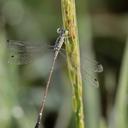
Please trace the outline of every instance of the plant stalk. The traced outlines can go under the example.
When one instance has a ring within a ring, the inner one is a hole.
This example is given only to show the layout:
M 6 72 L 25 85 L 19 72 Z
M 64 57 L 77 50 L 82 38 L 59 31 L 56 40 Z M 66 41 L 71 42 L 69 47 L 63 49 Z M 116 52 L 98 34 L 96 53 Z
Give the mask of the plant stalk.
M 77 26 L 76 15 L 75 0 L 61 0 L 62 14 L 64 28 L 65 28 L 69 31 L 68 40 L 66 40 L 66 46 L 67 62 L 69 75 L 72 86 L 73 94 L 73 109 L 75 114 L 76 124 L 76 128 L 84 128 L 84 120 L 83 105 L 82 88 L 82 82 L 80 68 L 80 60 L 79 45 L 78 30 Z

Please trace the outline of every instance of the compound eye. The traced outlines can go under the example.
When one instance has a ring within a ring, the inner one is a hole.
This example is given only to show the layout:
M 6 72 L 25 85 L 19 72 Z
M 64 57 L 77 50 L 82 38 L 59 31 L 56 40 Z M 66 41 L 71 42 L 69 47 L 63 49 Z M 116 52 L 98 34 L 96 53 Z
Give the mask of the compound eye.
M 58 34 L 62 33 L 61 32 L 61 28 L 58 28 L 57 31 Z

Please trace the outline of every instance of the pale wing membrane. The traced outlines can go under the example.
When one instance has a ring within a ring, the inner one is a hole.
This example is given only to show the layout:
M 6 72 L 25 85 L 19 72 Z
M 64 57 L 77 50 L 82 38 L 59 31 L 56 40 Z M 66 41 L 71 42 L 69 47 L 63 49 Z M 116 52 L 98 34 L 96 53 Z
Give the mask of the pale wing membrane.
M 31 62 L 32 61 L 36 58 L 40 57 L 43 53 L 44 55 L 44 51 L 46 52 L 47 47 L 46 46 L 41 44 L 42 43 L 33 43 L 25 41 L 26 42 L 21 41 L 9 40 L 7 41 L 8 55 L 8 62 L 14 64 L 18 64 L 18 65 L 22 64 L 26 64 Z
M 99 73 L 103 72 L 103 68 L 102 64 L 101 64 L 97 61 L 94 59 L 89 58 L 89 57 L 86 56 L 82 59 L 82 63 L 85 67 L 87 64 L 86 70 L 90 70 L 88 71 L 93 70 L 93 72 L 95 72 Z
M 101 64 L 97 61 L 93 59 L 88 58 L 90 57 L 85 56 L 84 59 L 80 59 L 82 60 L 81 72 L 82 71 L 83 80 L 85 80 L 90 83 L 90 85 L 94 86 L 95 87 L 99 87 L 99 83 L 96 77 L 95 76 L 96 73 L 100 73 L 103 72 L 103 68 L 102 64 Z M 65 55 L 63 55 L 61 51 L 60 53 L 64 56 L 65 59 Z
M 19 41 L 11 40 L 7 40 L 7 47 L 10 49 L 16 50 L 17 52 L 22 53 L 26 51 L 29 53 L 38 52 L 36 53 L 40 52 L 44 52 L 41 50 L 45 50 L 47 47 L 47 45 L 45 44 L 39 43 L 41 42 L 36 43 L 35 41 L 35 43 L 26 41 Z
M 91 64 L 86 62 L 86 71 L 91 71 L 97 73 L 99 73 L 103 72 L 103 68 L 102 64 L 95 64 L 93 66 L 91 62 Z
M 99 87 L 99 83 L 96 77 L 95 76 L 96 73 L 100 73 L 103 72 L 103 66 L 95 60 L 93 60 L 89 58 L 88 58 L 86 55 L 84 59 L 82 59 L 82 68 L 81 66 L 82 70 L 82 73 L 83 79 L 89 82 L 92 86 Z
M 90 85 L 91 85 L 98 88 L 99 87 L 99 83 L 97 79 L 97 77 L 96 79 L 94 72 L 93 74 L 89 72 L 82 68 L 82 73 L 83 71 L 82 75 L 83 81 L 84 79 L 86 83 L 86 81 L 90 83 Z

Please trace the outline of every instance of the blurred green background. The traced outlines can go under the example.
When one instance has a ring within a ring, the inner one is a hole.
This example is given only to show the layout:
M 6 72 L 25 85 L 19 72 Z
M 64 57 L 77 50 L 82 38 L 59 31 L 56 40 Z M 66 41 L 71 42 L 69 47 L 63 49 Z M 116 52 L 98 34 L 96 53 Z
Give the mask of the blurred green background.
M 88 80 L 83 80 L 83 85 L 85 112 L 85 124 L 87 128 L 128 128 L 128 52 L 128 18 L 127 14 L 128 10 L 128 1 L 122 0 L 76 0 L 76 6 L 81 52 L 82 55 L 88 56 L 88 58 L 97 60 L 104 66 L 104 72 L 100 74 L 96 74 L 92 73 Z M 9 64 L 6 56 L 8 51 L 5 45 L 6 39 L 33 41 L 39 41 L 43 44 L 53 45 L 57 36 L 56 29 L 62 26 L 61 4 L 61 0 L 0 0 L 0 128 L 33 128 L 35 124 L 41 100 L 44 90 L 52 60 L 51 56 L 51 52 L 44 52 L 40 58 L 29 64 L 25 65 L 21 65 Z M 43 119 L 41 128 L 74 128 L 74 116 L 72 110 L 72 95 L 71 86 L 66 67 L 66 59 L 60 55 L 58 58 L 54 73 L 52 79 L 45 108 L 45 112 L 43 114 Z M 91 86 L 94 74 L 98 77 L 100 84 L 99 89 Z M 82 61 L 86 61 L 86 57 L 81 58 L 81 64 L 85 65 L 85 69 L 92 70 L 94 67 L 88 68 L 89 63 L 85 63 Z

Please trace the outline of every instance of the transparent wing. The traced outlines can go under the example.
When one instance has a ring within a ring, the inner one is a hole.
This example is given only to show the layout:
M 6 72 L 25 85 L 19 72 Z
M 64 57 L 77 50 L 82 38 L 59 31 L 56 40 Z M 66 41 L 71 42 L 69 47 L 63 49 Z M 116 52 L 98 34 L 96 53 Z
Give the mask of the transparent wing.
M 29 63 L 35 59 L 39 57 L 45 53 L 47 52 L 48 48 L 48 46 L 46 44 L 44 45 L 39 42 L 38 43 L 34 43 L 25 41 L 19 41 L 11 40 L 7 40 L 7 44 L 8 56 L 8 62 L 12 64 L 16 64 L 20 65 L 21 64 L 25 64 Z
M 99 82 L 97 78 L 92 75 L 91 75 L 87 73 L 86 73 L 82 75 L 83 77 L 83 79 L 85 83 L 87 82 L 90 83 L 88 84 L 97 88 L 99 87 Z
M 81 67 L 82 71 L 81 69 L 82 72 L 83 80 L 87 81 L 89 84 L 95 87 L 99 87 L 99 83 L 97 78 L 95 77 L 96 75 L 96 73 L 100 73 L 103 72 L 103 68 L 102 64 L 101 64 L 94 59 L 88 58 L 90 57 L 85 56 L 82 60 L 82 66 Z
M 82 65 L 84 66 L 83 69 L 85 66 L 87 72 L 88 70 L 91 71 L 98 73 L 99 73 L 103 72 L 103 68 L 102 64 L 101 64 L 97 61 L 94 59 L 92 59 L 87 56 L 83 57 L 85 58 L 82 57 Z
M 97 61 L 94 59 L 89 58 L 89 57 L 84 55 L 84 57 L 81 57 L 81 69 L 83 81 L 85 81 L 86 83 L 86 81 L 91 85 L 98 88 L 99 86 L 99 82 L 97 78 L 95 77 L 96 75 L 96 73 L 100 73 L 103 72 L 103 68 L 102 64 L 101 64 Z M 65 54 L 63 54 L 60 50 L 60 54 L 65 58 L 66 58 Z

